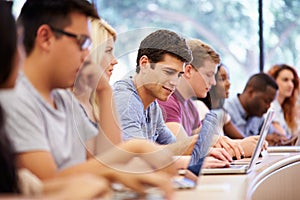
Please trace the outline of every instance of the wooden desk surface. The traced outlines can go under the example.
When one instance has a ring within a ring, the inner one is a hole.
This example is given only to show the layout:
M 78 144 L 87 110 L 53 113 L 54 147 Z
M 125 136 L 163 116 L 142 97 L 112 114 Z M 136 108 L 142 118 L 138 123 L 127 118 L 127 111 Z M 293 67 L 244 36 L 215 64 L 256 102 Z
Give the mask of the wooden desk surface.
M 287 165 L 295 162 L 300 161 L 300 153 L 273 153 L 271 154 L 266 154 L 263 158 L 261 163 L 256 166 L 255 170 L 248 174 L 244 175 L 201 175 L 199 178 L 198 185 L 195 189 L 191 190 L 187 190 L 177 191 L 175 193 L 174 199 L 178 200 L 187 199 L 185 200 L 196 199 L 208 199 L 212 200 L 217 199 L 225 199 L 238 200 L 251 199 L 251 192 L 258 182 L 268 175 L 277 170 Z

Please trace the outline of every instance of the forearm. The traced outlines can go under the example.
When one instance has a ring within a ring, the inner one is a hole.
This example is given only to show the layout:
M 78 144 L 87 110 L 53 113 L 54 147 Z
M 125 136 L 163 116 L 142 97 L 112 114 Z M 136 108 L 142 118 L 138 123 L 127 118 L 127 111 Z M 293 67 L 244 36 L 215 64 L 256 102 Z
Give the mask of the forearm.
M 103 135 L 101 139 L 98 141 L 102 141 L 102 145 L 101 143 L 100 146 L 107 146 L 107 144 L 110 144 L 115 145 L 121 143 L 122 139 L 121 131 L 119 123 L 118 116 L 116 112 L 115 105 L 111 88 L 107 88 L 107 89 L 99 91 L 96 92 L 97 97 L 98 101 L 99 113 L 99 128 L 101 135 Z M 108 148 L 103 148 L 104 151 Z
M 195 142 L 194 141 L 194 136 L 191 136 L 176 142 L 176 143 L 171 144 L 167 145 L 166 144 L 166 148 L 170 151 L 175 155 L 191 155 Z M 197 138 L 197 135 L 196 136 Z
M 224 133 L 228 136 L 233 139 L 242 139 L 244 138 L 242 134 L 234 125 L 230 120 L 228 123 L 224 125 L 223 130 L 224 128 Z
M 113 174 L 113 169 L 101 163 L 99 160 L 92 158 L 85 162 L 77 165 L 71 166 L 73 167 L 66 168 L 58 172 L 57 171 L 56 177 L 63 177 L 72 176 L 80 174 L 92 174 L 101 177 L 103 177 L 110 181 L 114 181 L 115 179 L 114 172 Z

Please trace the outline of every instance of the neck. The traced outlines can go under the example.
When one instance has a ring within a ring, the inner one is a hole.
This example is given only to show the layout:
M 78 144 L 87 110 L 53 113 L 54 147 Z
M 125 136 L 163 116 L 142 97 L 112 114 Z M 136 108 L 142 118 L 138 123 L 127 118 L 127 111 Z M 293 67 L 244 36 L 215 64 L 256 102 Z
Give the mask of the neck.
M 277 99 L 280 105 L 282 105 L 285 99 L 285 97 L 284 97 L 279 94 L 278 93 Z
M 156 97 L 155 97 L 150 94 L 149 93 L 146 88 L 145 88 L 143 83 L 140 79 L 138 74 L 133 78 L 134 84 L 135 88 L 136 86 L 137 92 L 138 94 L 141 99 L 144 106 L 144 109 L 147 109 L 150 104 L 155 101 Z
M 188 81 L 184 78 L 182 78 L 176 88 L 185 100 L 189 99 L 194 96 L 195 96 L 193 88 L 191 87 Z
M 246 112 L 247 117 L 249 114 L 248 110 L 247 109 L 246 102 L 246 98 L 249 98 L 245 96 L 244 95 L 243 93 L 239 95 L 238 98 L 242 106 Z
M 29 57 L 25 59 L 23 70 L 25 75 L 30 82 L 41 95 L 51 106 L 55 107 L 54 99 L 52 97 L 51 92 L 54 88 L 51 87 L 51 79 L 48 74 L 44 67 L 45 67 L 45 63 L 43 61 L 42 63 L 40 59 L 33 59 L 31 55 Z
M 215 109 L 219 107 L 220 103 L 220 99 L 218 99 L 214 97 L 211 96 L 212 109 Z

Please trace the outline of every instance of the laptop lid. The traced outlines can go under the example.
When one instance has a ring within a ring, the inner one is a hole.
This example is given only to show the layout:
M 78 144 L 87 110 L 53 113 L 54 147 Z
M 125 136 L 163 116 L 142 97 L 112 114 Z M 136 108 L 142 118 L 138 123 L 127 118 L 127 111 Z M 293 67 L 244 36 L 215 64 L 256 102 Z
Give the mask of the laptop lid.
M 269 109 L 264 120 L 264 122 L 260 131 L 260 136 L 255 149 L 253 153 L 252 152 L 251 160 L 249 164 L 248 172 L 249 171 L 250 171 L 256 166 L 256 162 L 259 157 L 262 148 L 265 140 L 268 133 L 269 128 L 272 122 L 273 116 L 274 118 L 274 113 L 275 113 L 273 109 Z
M 248 165 L 233 165 L 228 168 L 219 168 L 207 169 L 203 169 L 202 172 L 204 174 L 230 174 L 247 173 L 253 170 L 256 165 L 256 163 L 258 159 L 266 137 L 268 133 L 268 130 L 271 124 L 274 114 L 274 110 L 270 109 L 269 109 L 267 113 L 260 131 L 260 136 L 257 143 L 256 147 L 252 154 L 251 159 Z
M 212 144 L 213 138 L 214 136 L 218 134 L 217 128 L 217 124 L 216 115 L 215 113 L 208 112 L 205 117 L 203 121 L 202 127 L 199 133 L 198 139 L 194 146 L 191 156 L 191 159 L 188 168 L 191 171 L 197 176 L 199 176 L 205 158 Z
M 199 177 L 200 172 L 202 168 L 204 160 L 211 146 L 214 135 L 217 134 L 217 122 L 216 115 L 213 113 L 207 113 L 203 121 L 203 124 L 198 136 L 198 138 L 195 144 L 192 152 L 190 161 L 187 169 L 193 173 L 196 177 Z M 189 189 L 194 188 L 197 184 L 197 178 L 195 181 L 187 177 L 189 176 L 181 176 L 173 178 L 174 186 L 175 189 Z

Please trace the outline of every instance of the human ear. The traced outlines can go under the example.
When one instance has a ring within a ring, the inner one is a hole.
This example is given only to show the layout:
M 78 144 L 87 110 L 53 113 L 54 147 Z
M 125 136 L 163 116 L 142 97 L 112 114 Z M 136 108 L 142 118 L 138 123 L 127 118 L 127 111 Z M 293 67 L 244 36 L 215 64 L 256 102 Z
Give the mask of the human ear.
M 54 35 L 49 26 L 45 24 L 42 24 L 38 29 L 36 35 L 35 45 L 36 45 L 42 49 L 48 51 L 51 44 L 52 44 L 52 40 L 51 40 L 54 36 Z
M 193 67 L 191 64 L 187 64 L 185 67 L 185 70 L 183 75 L 187 78 L 189 79 L 190 77 L 191 79 Z
M 148 68 L 149 65 L 150 67 L 150 62 L 148 57 L 145 55 L 143 55 L 140 59 L 139 63 L 140 65 L 140 69 L 143 70 Z

